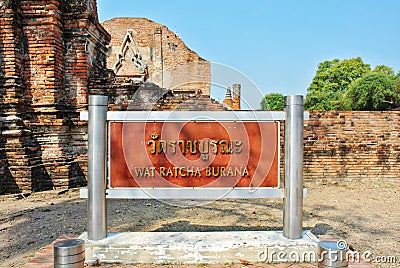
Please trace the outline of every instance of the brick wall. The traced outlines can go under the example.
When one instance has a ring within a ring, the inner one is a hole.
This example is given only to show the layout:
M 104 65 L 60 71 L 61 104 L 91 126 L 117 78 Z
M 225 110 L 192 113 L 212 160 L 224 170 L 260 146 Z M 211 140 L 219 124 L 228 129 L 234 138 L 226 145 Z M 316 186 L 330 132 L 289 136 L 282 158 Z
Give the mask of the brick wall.
M 304 137 L 304 179 L 367 179 L 371 180 L 382 179 L 400 179 L 400 111 L 389 112 L 339 111 L 327 111 L 323 112 L 315 111 L 310 111 L 310 120 L 306 122 Z

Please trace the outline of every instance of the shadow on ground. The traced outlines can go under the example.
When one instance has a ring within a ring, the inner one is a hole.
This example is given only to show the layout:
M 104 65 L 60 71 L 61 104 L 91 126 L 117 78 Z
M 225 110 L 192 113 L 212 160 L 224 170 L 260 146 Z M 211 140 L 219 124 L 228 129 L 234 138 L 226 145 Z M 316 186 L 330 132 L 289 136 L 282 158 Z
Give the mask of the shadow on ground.
M 281 230 L 283 225 L 283 206 L 281 200 L 258 199 L 248 200 L 223 199 L 215 202 L 192 205 L 187 201 L 184 206 L 172 206 L 166 203 L 155 200 L 108 200 L 107 212 L 108 216 L 108 232 L 157 231 L 161 232 L 176 231 L 250 231 Z M 379 252 L 391 252 L 400 242 L 398 222 L 400 218 L 398 211 L 391 206 L 383 206 L 382 202 L 395 204 L 400 194 L 391 188 L 387 188 L 382 194 L 392 199 L 371 198 L 363 203 L 359 203 L 364 199 L 352 200 L 347 198 L 349 189 L 343 188 L 335 188 L 326 186 L 323 193 L 316 187 L 310 190 L 310 196 L 305 200 L 303 226 L 317 235 L 327 234 L 355 241 L 358 249 L 379 248 Z M 4 267 L 18 267 L 29 259 L 38 249 L 49 244 L 62 234 L 81 234 L 86 228 L 86 200 L 79 199 L 77 191 L 60 196 L 48 196 L 44 193 L 39 196 L 34 194 L 26 199 L 0 201 L 0 261 Z M 338 202 L 331 202 L 320 197 L 335 199 Z M 393 238 L 388 243 L 384 244 L 385 237 Z M 381 209 L 378 214 L 373 208 Z

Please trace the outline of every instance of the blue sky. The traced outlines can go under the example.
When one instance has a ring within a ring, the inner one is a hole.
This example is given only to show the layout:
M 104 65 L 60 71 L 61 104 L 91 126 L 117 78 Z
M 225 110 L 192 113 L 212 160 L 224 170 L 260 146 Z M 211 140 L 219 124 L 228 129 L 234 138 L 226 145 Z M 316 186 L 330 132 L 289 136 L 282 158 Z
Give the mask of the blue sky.
M 315 74 L 318 63 L 336 58 L 342 59 L 360 56 L 364 61 L 373 67 L 383 64 L 393 68 L 397 73 L 400 69 L 400 0 L 304 0 L 300 1 L 290 0 L 282 1 L 254 0 L 240 1 L 216 0 L 186 1 L 172 0 L 168 1 L 156 0 L 137 1 L 133 0 L 97 0 L 100 22 L 115 17 L 145 17 L 165 25 L 171 30 L 178 33 L 187 46 L 209 61 L 225 64 L 239 70 L 251 79 L 259 87 L 263 94 L 278 92 L 285 95 L 296 94 L 306 94 L 306 90 Z

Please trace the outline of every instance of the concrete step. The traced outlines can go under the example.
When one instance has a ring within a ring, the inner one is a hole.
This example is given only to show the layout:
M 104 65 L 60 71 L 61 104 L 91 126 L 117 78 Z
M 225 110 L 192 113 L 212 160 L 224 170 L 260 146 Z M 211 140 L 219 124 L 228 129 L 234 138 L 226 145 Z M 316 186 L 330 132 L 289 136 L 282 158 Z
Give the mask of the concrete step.
M 311 262 L 315 262 L 317 258 L 316 253 L 318 240 L 311 232 L 305 231 L 301 239 L 291 240 L 283 237 L 282 231 L 233 231 L 228 232 L 139 232 L 109 233 L 106 238 L 98 241 L 88 240 L 87 233 L 83 233 L 79 238 L 85 240 L 86 246 L 86 263 L 129 264 L 219 264 L 252 263 Z

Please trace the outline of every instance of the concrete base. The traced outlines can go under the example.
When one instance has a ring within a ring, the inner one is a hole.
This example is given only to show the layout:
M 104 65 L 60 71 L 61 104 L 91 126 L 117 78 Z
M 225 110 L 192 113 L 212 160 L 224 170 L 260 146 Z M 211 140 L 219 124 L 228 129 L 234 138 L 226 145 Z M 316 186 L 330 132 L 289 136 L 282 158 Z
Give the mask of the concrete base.
M 87 233 L 83 233 L 79 238 L 86 241 L 86 262 L 91 263 L 97 261 L 107 264 L 222 264 L 242 263 L 247 262 L 251 263 L 274 262 L 315 262 L 318 239 L 310 232 L 303 232 L 303 238 L 296 240 L 291 240 L 284 238 L 281 231 L 238 231 L 234 232 L 145 232 L 111 233 L 105 239 L 97 241 L 88 240 Z

